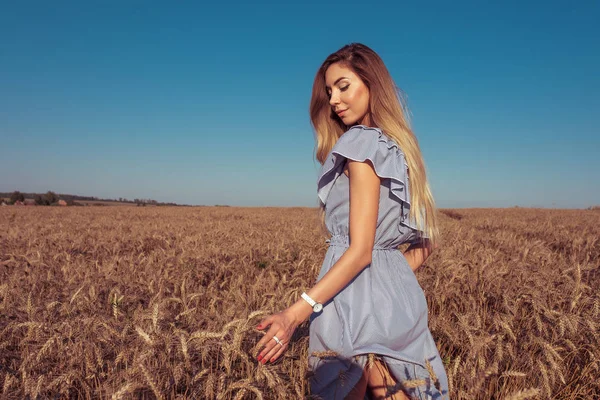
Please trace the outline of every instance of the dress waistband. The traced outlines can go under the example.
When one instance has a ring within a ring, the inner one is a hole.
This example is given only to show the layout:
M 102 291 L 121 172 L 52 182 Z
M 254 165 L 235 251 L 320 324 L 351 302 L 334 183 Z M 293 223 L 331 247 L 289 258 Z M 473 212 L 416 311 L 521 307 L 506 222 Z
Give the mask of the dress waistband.
M 343 235 L 334 235 L 329 239 L 325 240 L 325 243 L 329 243 L 329 246 L 349 247 L 349 236 Z M 373 250 L 398 250 L 398 247 L 393 247 L 374 244 Z

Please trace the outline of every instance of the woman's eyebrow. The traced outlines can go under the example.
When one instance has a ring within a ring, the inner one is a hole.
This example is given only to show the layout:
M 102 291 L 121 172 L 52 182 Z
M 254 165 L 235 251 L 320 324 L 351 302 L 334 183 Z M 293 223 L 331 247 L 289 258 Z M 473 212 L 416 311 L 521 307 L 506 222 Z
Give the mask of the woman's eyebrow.
M 343 79 L 347 79 L 347 78 L 343 76 L 339 78 L 334 82 L 334 85 L 336 85 L 339 81 Z M 326 84 L 326 88 L 329 89 L 330 87 L 331 86 L 327 86 Z

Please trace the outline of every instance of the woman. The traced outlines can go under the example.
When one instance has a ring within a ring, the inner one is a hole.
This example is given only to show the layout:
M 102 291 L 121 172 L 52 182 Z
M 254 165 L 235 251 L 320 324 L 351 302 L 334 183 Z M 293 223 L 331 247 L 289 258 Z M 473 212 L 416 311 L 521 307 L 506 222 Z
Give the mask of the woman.
M 322 164 L 317 190 L 326 226 L 331 234 L 330 244 L 315 286 L 304 292 L 295 304 L 283 311 L 264 318 L 257 328 L 270 328 L 256 346 L 264 347 L 257 357 L 263 363 L 276 360 L 285 350 L 296 327 L 310 317 L 309 358 L 311 395 L 323 399 L 405 398 L 437 399 L 448 398 L 447 377 L 437 349 L 428 328 L 426 298 L 413 272 L 424 262 L 434 247 L 438 235 L 434 203 L 426 177 L 425 168 L 417 141 L 408 124 L 394 83 L 382 60 L 373 50 L 361 44 L 349 44 L 330 55 L 318 70 L 314 81 L 310 110 L 311 120 L 317 136 L 317 158 Z M 403 254 L 396 249 L 399 245 L 407 242 L 412 244 Z

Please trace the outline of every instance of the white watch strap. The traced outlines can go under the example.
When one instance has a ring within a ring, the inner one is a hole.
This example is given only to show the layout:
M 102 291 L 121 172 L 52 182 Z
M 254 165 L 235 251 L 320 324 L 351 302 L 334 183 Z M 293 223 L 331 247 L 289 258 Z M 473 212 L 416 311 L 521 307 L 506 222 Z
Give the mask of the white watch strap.
M 316 303 L 306 292 L 302 293 L 301 297 L 311 305 L 313 308 Z

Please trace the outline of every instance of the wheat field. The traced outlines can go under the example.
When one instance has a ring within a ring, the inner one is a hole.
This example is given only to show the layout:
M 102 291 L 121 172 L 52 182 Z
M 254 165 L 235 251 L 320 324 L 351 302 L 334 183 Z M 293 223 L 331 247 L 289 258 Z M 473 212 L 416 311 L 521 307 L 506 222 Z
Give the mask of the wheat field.
M 287 352 L 273 364 L 258 364 L 254 347 L 263 334 L 254 327 L 266 315 L 292 305 L 315 281 L 327 248 L 316 208 L 152 207 L 2 207 L 0 211 L 0 398 L 35 398 L 260 399 L 309 398 L 307 381 L 308 321 L 299 326 Z M 430 327 L 448 371 L 452 399 L 600 399 L 600 211 L 592 210 L 510 209 L 440 209 L 442 244 L 416 273 L 428 300 Z

